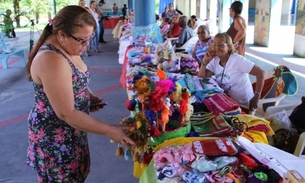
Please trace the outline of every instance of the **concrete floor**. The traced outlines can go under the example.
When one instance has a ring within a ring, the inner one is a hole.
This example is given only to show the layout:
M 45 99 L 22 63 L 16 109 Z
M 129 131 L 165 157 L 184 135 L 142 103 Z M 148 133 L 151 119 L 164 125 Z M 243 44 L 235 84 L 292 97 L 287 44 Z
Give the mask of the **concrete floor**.
M 9 60 L 9 69 L 3 69 L 0 65 L 0 170 L 0 183 L 30 183 L 37 182 L 36 174 L 33 170 L 25 165 L 28 135 L 27 134 L 27 116 L 31 106 L 33 105 L 33 90 L 32 83 L 28 82 L 25 76 L 25 70 L 14 56 Z M 96 118 L 106 121 L 112 124 L 117 124 L 119 118 L 129 114 L 125 107 L 126 91 L 120 86 L 119 79 L 121 72 L 121 66 L 118 62 L 118 41 L 113 39 L 111 34 L 111 30 L 106 30 L 105 37 L 107 44 L 100 44 L 101 53 L 93 53 L 88 57 L 83 57 L 91 72 L 92 78 L 90 86 L 95 93 L 108 102 L 107 106 L 99 112 L 92 114 Z M 301 96 L 304 95 L 305 87 L 304 83 L 305 59 L 292 56 L 292 51 L 289 47 L 293 45 L 293 27 L 289 26 L 282 27 L 279 31 L 279 35 L 284 34 L 288 39 L 278 48 L 274 47 L 266 48 L 253 45 L 253 27 L 249 26 L 247 34 L 247 50 L 246 57 L 250 59 L 264 69 L 271 69 L 276 65 L 283 64 L 289 67 L 294 72 L 299 84 L 299 89 L 297 95 L 286 97 L 280 104 L 296 103 L 300 101 Z M 86 181 L 88 183 L 134 183 L 139 181 L 133 177 L 133 163 L 130 161 L 126 161 L 121 157 L 116 157 L 115 154 L 116 145 L 110 143 L 108 138 L 101 136 L 89 134 L 90 148 L 91 157 L 92 161 L 90 174 Z M 20 44 L 29 44 L 29 33 L 21 33 L 17 32 Z M 37 32 L 34 37 L 37 39 L 38 35 Z M 287 47 L 281 47 L 282 45 Z

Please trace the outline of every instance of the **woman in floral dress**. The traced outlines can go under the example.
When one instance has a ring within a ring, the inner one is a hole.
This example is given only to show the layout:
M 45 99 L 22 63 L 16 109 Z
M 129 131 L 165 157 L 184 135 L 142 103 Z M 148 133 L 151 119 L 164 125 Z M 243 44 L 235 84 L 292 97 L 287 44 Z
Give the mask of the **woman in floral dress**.
M 80 57 L 81 53 L 85 50 L 89 43 L 90 37 L 96 26 L 95 20 L 89 12 L 78 6 L 67 6 L 61 10 L 45 28 L 41 36 L 30 54 L 27 66 L 27 70 L 29 78 L 33 83 L 35 95 L 35 102 L 29 115 L 28 122 L 29 144 L 28 148 L 27 165 L 35 169 L 37 172 L 39 182 L 63 182 L 80 183 L 85 181 L 90 169 L 90 160 L 87 135 L 87 132 L 90 132 L 107 136 L 114 141 L 128 147 L 135 145 L 124 133 L 129 127 L 117 126 L 113 126 L 98 120 L 88 115 L 89 111 L 97 111 L 100 107 L 93 107 L 93 104 L 99 104 L 103 101 L 93 94 L 88 86 L 90 77 L 87 67 Z

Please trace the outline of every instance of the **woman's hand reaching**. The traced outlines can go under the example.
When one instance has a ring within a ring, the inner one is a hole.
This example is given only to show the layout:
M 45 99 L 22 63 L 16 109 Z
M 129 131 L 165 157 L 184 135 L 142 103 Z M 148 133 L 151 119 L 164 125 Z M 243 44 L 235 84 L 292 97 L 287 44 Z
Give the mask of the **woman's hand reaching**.
M 258 93 L 257 95 L 256 93 L 250 101 L 249 104 L 249 111 L 252 111 L 256 109 L 258 105 L 259 97 Z
M 114 126 L 110 126 L 110 128 L 106 134 L 105 135 L 115 142 L 119 143 L 128 148 L 132 148 L 130 147 L 135 146 L 135 144 L 126 134 L 128 131 L 130 127 L 126 126 L 118 125 L 112 125 Z

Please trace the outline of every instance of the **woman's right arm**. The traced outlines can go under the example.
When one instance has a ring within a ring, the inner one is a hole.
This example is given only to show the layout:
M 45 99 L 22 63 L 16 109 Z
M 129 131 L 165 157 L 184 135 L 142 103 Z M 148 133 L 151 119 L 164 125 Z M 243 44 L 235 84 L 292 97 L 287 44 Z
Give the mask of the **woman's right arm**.
M 128 144 L 134 145 L 134 143 L 126 136 L 124 132 L 129 128 L 127 127 L 112 126 L 104 122 L 100 121 L 81 111 L 75 109 L 74 104 L 74 98 L 72 82 L 72 71 L 70 66 L 66 60 L 61 56 L 55 53 L 46 52 L 39 55 L 35 60 L 40 62 L 38 67 L 34 61 L 32 66 L 36 73 L 44 88 L 46 95 L 59 119 L 63 120 L 71 126 L 79 130 L 98 134 L 107 136 L 114 141 L 122 144 L 128 147 Z
M 211 77 L 213 74 L 213 72 L 207 69 L 206 68 L 206 67 L 214 57 L 210 52 L 207 52 L 203 58 L 201 62 L 201 65 L 198 73 L 198 77 L 204 78 L 209 77 Z

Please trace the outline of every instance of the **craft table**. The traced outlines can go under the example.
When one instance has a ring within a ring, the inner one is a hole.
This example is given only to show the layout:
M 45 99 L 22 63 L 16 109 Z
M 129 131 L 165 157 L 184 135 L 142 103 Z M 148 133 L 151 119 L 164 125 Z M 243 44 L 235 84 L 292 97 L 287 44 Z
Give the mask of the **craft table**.
M 119 17 L 110 17 L 109 20 L 103 20 L 104 28 L 107 29 L 111 29 L 115 28 L 115 27 L 119 21 L 120 20 L 123 18 Z

